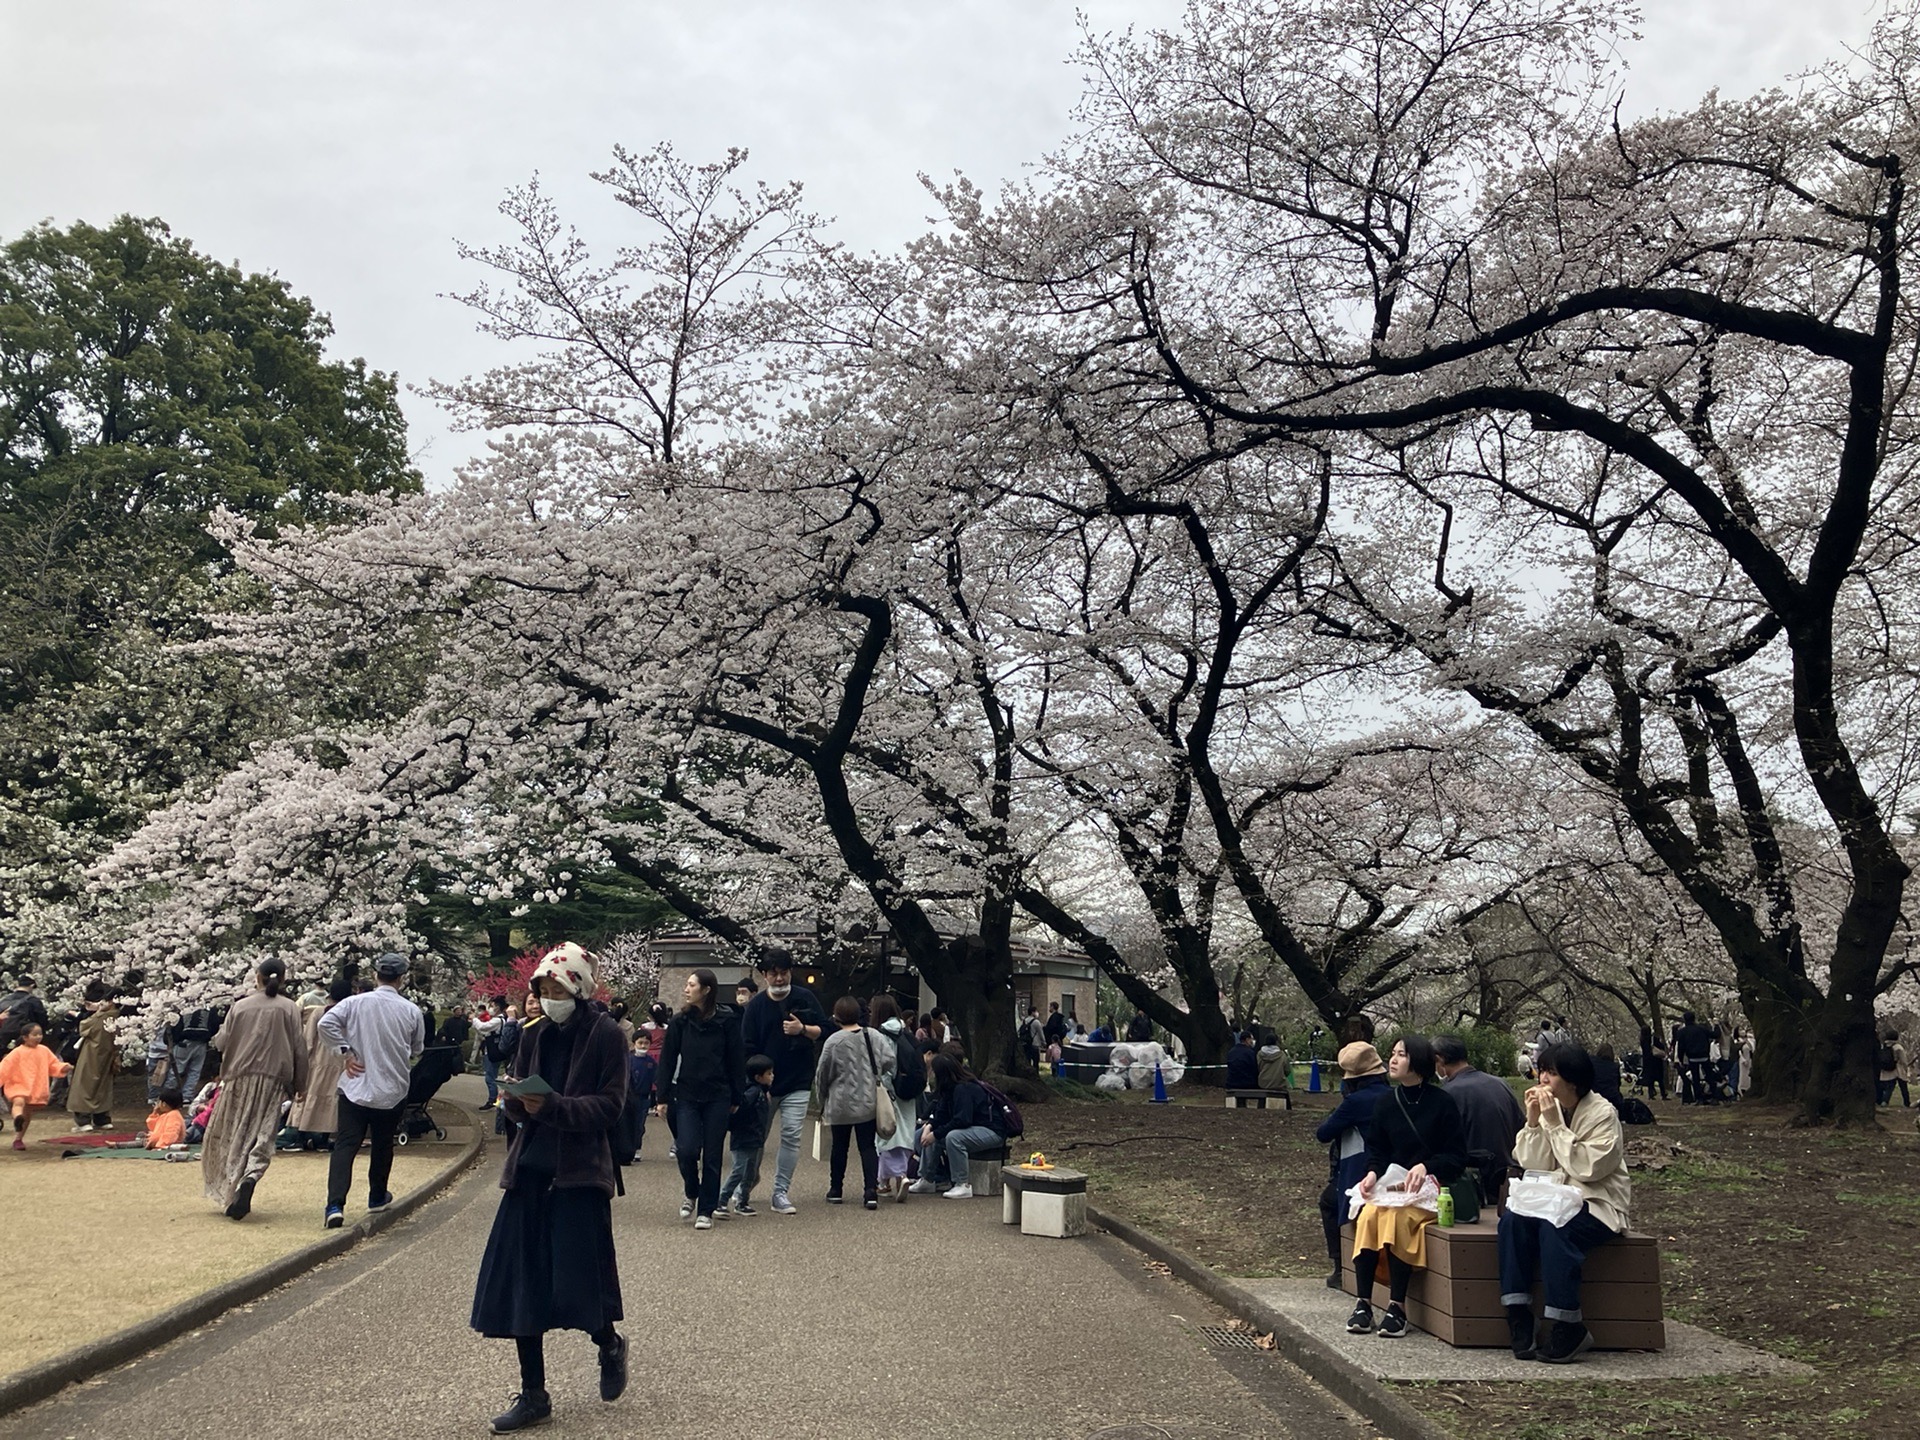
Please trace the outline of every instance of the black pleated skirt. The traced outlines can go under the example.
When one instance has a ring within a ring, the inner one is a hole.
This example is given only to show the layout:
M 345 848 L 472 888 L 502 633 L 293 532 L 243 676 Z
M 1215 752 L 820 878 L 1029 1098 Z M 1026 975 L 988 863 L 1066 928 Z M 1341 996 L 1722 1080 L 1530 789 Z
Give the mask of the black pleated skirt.
M 473 1329 L 491 1338 L 534 1336 L 552 1330 L 573 1329 L 596 1335 L 623 1316 L 612 1229 L 610 1197 L 590 1188 L 557 1189 L 522 1172 L 521 1184 L 503 1193 L 479 1272 L 470 1323 Z

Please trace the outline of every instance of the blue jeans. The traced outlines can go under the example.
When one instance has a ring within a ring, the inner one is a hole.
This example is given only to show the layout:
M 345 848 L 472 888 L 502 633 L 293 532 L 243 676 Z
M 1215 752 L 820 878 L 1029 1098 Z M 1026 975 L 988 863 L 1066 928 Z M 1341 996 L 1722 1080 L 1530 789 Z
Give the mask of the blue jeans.
M 760 1163 L 764 1152 L 762 1148 L 742 1149 L 735 1145 L 731 1152 L 731 1167 L 719 1193 L 718 1204 L 723 1207 L 736 1195 L 741 1204 L 750 1204 L 752 1190 L 760 1179 Z
M 1549 1319 L 1571 1323 L 1582 1321 L 1580 1294 L 1585 1254 L 1618 1235 L 1583 1208 L 1565 1227 L 1554 1227 L 1550 1222 L 1505 1211 L 1499 1221 L 1498 1242 L 1502 1305 L 1531 1305 L 1531 1289 L 1537 1274 L 1542 1279 L 1545 1297 L 1543 1313 Z
M 487 1091 L 487 1105 L 497 1104 L 499 1062 L 483 1054 L 483 1073 Z
M 717 1207 L 721 1181 L 720 1172 L 731 1105 L 730 1099 L 723 1097 L 712 1101 L 676 1100 L 674 1106 L 674 1131 L 678 1164 L 682 1175 L 686 1197 L 695 1202 L 697 1214 L 710 1216 Z
M 921 1175 L 933 1183 L 940 1183 L 942 1168 L 940 1161 L 944 1158 L 944 1176 L 948 1184 L 963 1183 L 968 1177 L 970 1155 L 999 1149 L 1006 1143 L 1003 1137 L 989 1125 L 950 1129 L 942 1147 L 937 1136 L 934 1144 L 923 1146 L 921 1154 Z
M 798 1090 L 776 1098 L 780 1136 L 772 1193 L 777 1196 L 787 1194 L 799 1157 L 801 1140 L 809 1097 L 808 1090 Z

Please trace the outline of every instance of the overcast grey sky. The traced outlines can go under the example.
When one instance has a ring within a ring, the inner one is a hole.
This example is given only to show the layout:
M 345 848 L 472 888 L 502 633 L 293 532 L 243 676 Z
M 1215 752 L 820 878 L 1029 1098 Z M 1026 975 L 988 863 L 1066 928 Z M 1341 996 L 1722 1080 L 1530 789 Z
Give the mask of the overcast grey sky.
M 852 0 L 584 0 L 541 6 L 486 0 L 336 0 L 298 5 L 216 0 L 159 5 L 133 0 L 0 0 L 0 235 L 11 237 L 39 220 L 104 222 L 122 212 L 159 216 L 212 255 L 278 274 L 334 316 L 337 354 L 357 354 L 413 383 L 482 370 L 502 354 L 442 292 L 471 286 L 452 241 L 504 238 L 494 208 L 505 190 L 538 170 L 590 236 L 616 237 L 615 218 L 584 178 L 619 143 L 641 150 L 664 138 L 690 159 L 718 157 L 729 145 L 751 149 L 756 178 L 804 180 L 813 209 L 838 217 L 838 237 L 861 248 L 885 247 L 918 232 L 931 208 L 914 177 L 960 170 L 990 188 L 1061 140 L 1080 80 L 1066 61 L 1076 39 L 1073 7 L 1044 0 L 948 0 L 942 5 Z M 1714 85 L 1731 95 L 1767 86 L 1865 36 L 1871 12 L 1864 0 L 1652 0 L 1643 40 L 1629 53 L 1633 112 L 1687 105 Z M 413 441 L 431 481 L 442 481 L 476 442 L 449 434 L 432 404 L 409 396 Z M 1178 0 L 1085 0 L 1096 29 L 1173 24 Z

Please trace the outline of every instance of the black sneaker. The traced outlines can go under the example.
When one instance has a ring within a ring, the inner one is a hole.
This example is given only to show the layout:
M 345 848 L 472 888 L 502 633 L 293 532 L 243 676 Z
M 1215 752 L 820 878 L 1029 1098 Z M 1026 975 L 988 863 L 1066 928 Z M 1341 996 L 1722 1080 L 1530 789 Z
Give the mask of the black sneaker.
M 394 1196 L 388 1191 L 369 1197 L 367 1208 L 370 1213 L 377 1213 L 390 1207 L 394 1201 Z
M 255 1179 L 244 1179 L 237 1188 L 234 1198 L 224 1210 L 227 1217 L 234 1220 L 240 1220 L 250 1213 L 251 1201 L 256 1185 Z
M 1506 1306 L 1512 1353 L 1516 1360 L 1529 1361 L 1536 1359 L 1536 1336 L 1534 1316 L 1530 1307 L 1518 1305 Z
M 863 1204 L 864 1208 L 870 1211 L 877 1210 L 878 1206 L 878 1201 L 877 1194 L 869 1193 L 863 1197 Z
M 1536 1358 L 1544 1363 L 1557 1364 L 1572 1363 L 1593 1346 L 1594 1340 L 1590 1331 L 1582 1323 L 1556 1321 L 1546 1347 L 1536 1351 Z
M 1390 1306 L 1379 1324 L 1376 1333 L 1380 1338 L 1402 1338 L 1408 1333 L 1409 1327 L 1405 1314 L 1398 1306 Z
M 758 1212 L 751 1204 L 745 1201 L 736 1200 L 732 1207 L 732 1213 L 738 1217 L 751 1217 L 756 1216 Z
M 1374 1320 L 1372 1307 L 1368 1302 L 1362 1301 L 1357 1304 L 1346 1325 L 1347 1332 L 1351 1334 L 1368 1334 L 1374 1330 Z
M 1342 1273 L 1341 1269 L 1335 1269 L 1326 1278 L 1325 1283 L 1328 1288 L 1336 1290 L 1342 1289 Z
M 492 1434 L 508 1433 L 549 1423 L 552 1417 L 552 1406 L 547 1392 L 523 1392 L 515 1396 L 513 1405 L 504 1413 L 493 1417 L 490 1423 Z
M 617 1400 L 628 1385 L 628 1340 L 616 1334 L 614 1346 L 602 1346 L 599 1351 L 600 1371 L 600 1395 L 603 1401 L 610 1402 Z
M 843 1203 L 843 1196 L 837 1192 L 833 1192 L 828 1194 L 825 1198 L 827 1204 L 838 1205 Z

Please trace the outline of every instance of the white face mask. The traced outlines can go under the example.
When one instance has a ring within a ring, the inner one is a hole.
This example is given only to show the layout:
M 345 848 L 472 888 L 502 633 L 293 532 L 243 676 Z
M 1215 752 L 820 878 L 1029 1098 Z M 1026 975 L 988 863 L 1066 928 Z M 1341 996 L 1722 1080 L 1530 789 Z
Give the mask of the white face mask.
M 557 1025 L 564 1025 L 571 1019 L 577 1004 L 574 998 L 557 999 L 544 997 L 541 1003 L 544 1014 Z
M 767 990 L 767 994 L 774 1000 L 784 1000 L 790 995 L 792 987 L 790 983 L 786 985 L 770 985 Z

